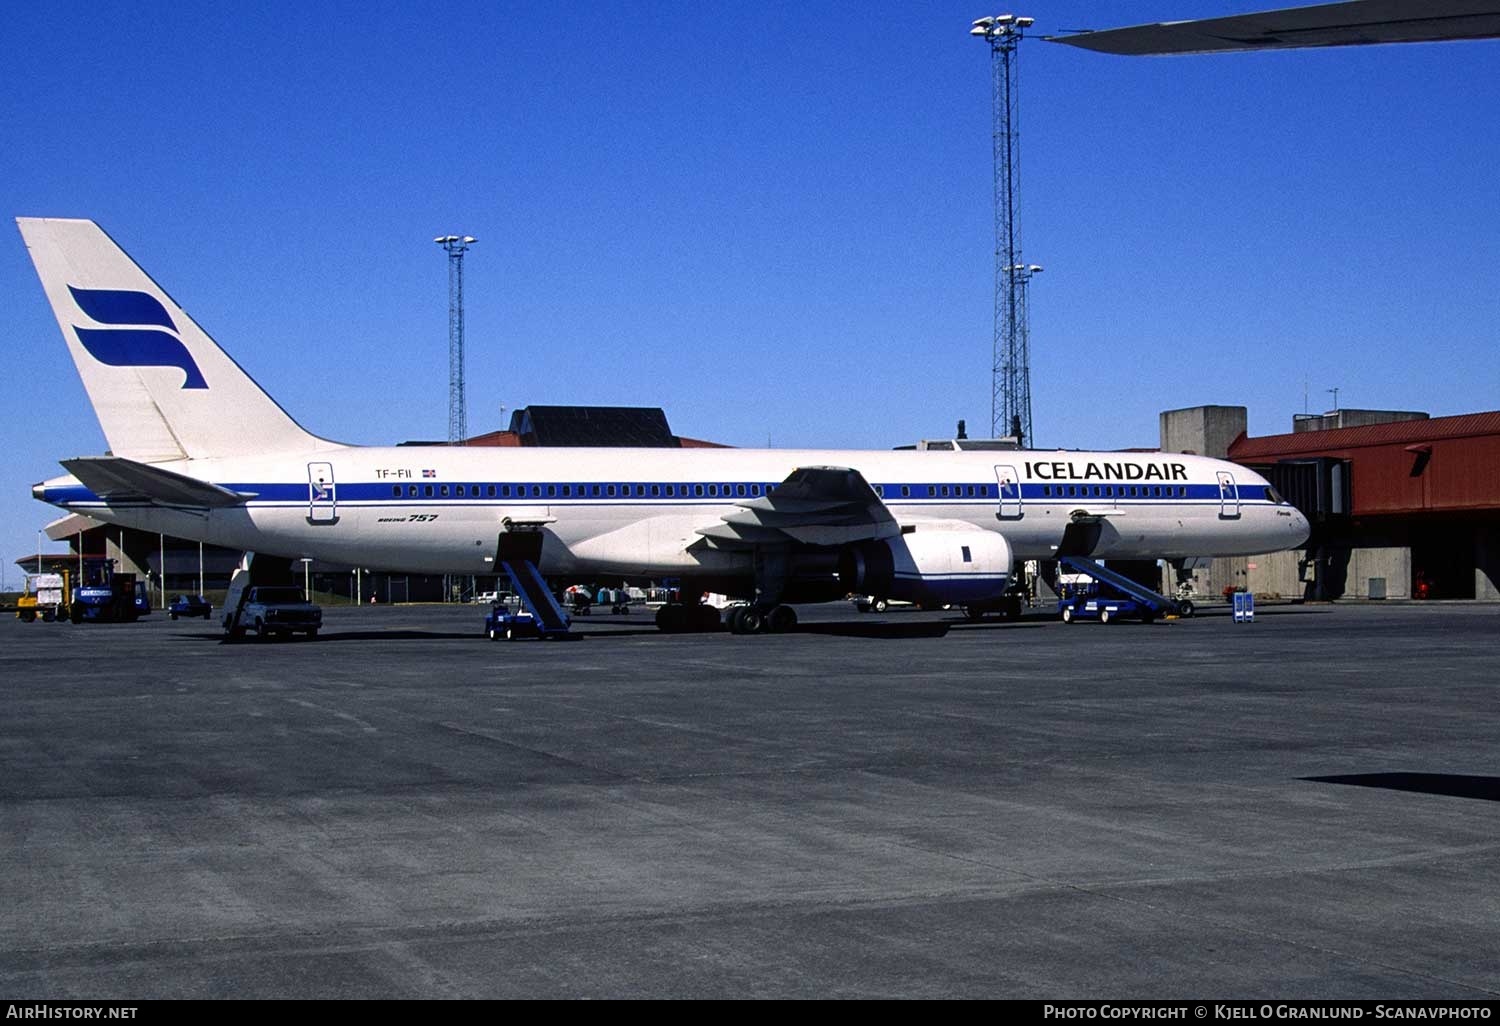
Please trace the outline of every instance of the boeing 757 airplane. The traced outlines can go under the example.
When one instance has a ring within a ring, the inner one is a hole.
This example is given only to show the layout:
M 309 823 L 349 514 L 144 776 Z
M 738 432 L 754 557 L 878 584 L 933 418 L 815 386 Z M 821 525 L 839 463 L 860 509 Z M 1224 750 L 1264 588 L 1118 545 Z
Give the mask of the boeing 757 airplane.
M 979 609 L 1000 608 L 1012 597 L 1017 562 L 1065 555 L 1133 559 L 1247 555 L 1297 547 L 1310 533 L 1306 520 L 1259 476 L 1238 465 L 1192 455 L 1074 451 L 815 451 L 728 449 L 591 449 L 356 446 L 318 438 L 297 425 L 100 227 L 88 220 L 21 218 L 17 222 L 109 445 L 109 454 L 62 460 L 67 475 L 34 486 L 36 498 L 98 520 L 269 555 L 417 573 L 493 574 L 507 551 L 521 552 L 547 576 L 681 579 L 684 596 L 712 590 L 750 600 L 730 621 L 738 633 L 784 630 L 796 621 L 788 603 L 830 600 L 851 592 Z M 665 630 L 719 625 L 710 607 L 668 605 L 657 618 Z

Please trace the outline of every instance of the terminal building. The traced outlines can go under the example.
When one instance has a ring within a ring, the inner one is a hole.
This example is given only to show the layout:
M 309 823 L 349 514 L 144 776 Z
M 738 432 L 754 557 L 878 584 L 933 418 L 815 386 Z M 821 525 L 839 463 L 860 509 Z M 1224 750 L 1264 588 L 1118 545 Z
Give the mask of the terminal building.
M 1260 472 L 1307 516 L 1314 529 L 1305 549 L 1245 558 L 1222 558 L 1189 569 L 1195 595 L 1213 597 L 1241 588 L 1262 596 L 1302 600 L 1377 599 L 1500 600 L 1500 411 L 1436 418 L 1414 411 L 1341 410 L 1321 415 L 1295 417 L 1289 434 L 1248 437 L 1246 407 L 1200 406 L 1160 414 L 1160 449 L 1227 459 Z M 47 536 L 70 547 L 68 553 L 41 556 L 41 569 L 60 569 L 83 555 L 114 557 L 123 569 L 151 582 L 153 596 L 225 589 L 241 553 L 98 523 L 72 514 L 47 525 Z M 703 447 L 715 444 L 672 434 L 662 409 L 653 408 L 533 406 L 514 411 L 509 429 L 478 436 L 463 444 L 485 446 L 604 446 Z M 364 570 L 312 561 L 303 568 L 315 590 L 361 602 L 440 601 L 466 597 L 472 591 L 497 590 L 494 578 L 451 579 Z M 27 572 L 37 572 L 37 554 L 16 560 Z M 1171 591 L 1178 582 L 1166 580 L 1162 590 Z
M 1500 600 L 1500 411 L 1436 418 L 1412 411 L 1342 410 L 1319 416 L 1295 418 L 1291 433 L 1248 438 L 1245 407 L 1205 406 L 1161 413 L 1161 449 L 1229 459 L 1260 472 L 1307 516 L 1314 529 L 1305 549 L 1257 557 L 1215 560 L 1213 566 L 1198 570 L 1195 590 L 1216 595 L 1227 587 L 1242 587 L 1254 593 L 1310 600 L 1395 599 Z

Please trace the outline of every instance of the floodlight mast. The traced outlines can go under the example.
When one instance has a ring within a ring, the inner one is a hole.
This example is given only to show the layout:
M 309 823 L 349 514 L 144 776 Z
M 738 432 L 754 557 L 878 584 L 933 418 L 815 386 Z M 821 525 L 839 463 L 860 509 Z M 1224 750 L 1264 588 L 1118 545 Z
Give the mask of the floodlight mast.
M 463 257 L 469 246 L 477 242 L 474 236 L 445 235 L 433 239 L 448 253 L 449 279 L 449 396 L 448 445 L 462 444 L 468 438 L 466 407 L 466 390 L 464 362 Z
M 1019 164 L 1018 141 L 1017 48 L 1027 28 L 1034 24 L 1034 18 L 1003 14 L 975 19 L 968 34 L 989 42 L 992 58 L 992 142 L 994 166 L 995 266 L 991 431 L 992 438 L 1008 434 L 1025 445 L 1033 443 L 1029 361 L 1029 328 L 1027 322 L 1027 286 L 1033 271 L 1022 262 L 1018 202 Z

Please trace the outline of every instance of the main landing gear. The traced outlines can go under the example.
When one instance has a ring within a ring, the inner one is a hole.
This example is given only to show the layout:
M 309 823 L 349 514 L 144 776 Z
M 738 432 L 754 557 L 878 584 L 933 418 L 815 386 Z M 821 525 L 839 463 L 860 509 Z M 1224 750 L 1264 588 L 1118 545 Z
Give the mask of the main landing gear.
M 670 603 L 661 607 L 656 614 L 656 626 L 664 633 L 695 633 L 719 631 L 721 623 L 719 611 L 715 607 L 704 604 L 690 605 L 679 603 Z
M 728 615 L 727 622 L 730 631 L 736 634 L 783 633 L 791 630 L 796 626 L 797 618 L 795 610 L 787 605 L 777 605 L 768 609 L 761 606 L 745 606 L 731 609 Z
M 797 615 L 792 607 L 785 605 L 771 606 L 751 605 L 731 608 L 721 621 L 733 634 L 783 633 L 794 629 L 797 623 Z M 656 625 L 664 633 L 696 633 L 715 632 L 721 629 L 720 612 L 707 604 L 695 605 L 672 603 L 659 608 L 656 617 Z

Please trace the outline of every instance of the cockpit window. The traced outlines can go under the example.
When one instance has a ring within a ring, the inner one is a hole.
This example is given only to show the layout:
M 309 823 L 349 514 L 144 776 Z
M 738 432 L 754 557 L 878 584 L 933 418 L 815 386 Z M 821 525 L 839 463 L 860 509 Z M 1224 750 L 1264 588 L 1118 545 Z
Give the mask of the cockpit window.
M 1273 487 L 1267 486 L 1265 490 L 1265 496 L 1268 501 L 1274 504 L 1281 505 L 1287 502 Z

